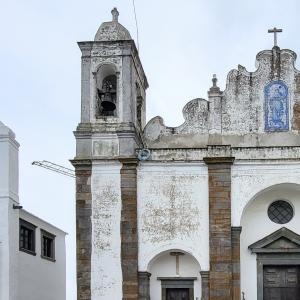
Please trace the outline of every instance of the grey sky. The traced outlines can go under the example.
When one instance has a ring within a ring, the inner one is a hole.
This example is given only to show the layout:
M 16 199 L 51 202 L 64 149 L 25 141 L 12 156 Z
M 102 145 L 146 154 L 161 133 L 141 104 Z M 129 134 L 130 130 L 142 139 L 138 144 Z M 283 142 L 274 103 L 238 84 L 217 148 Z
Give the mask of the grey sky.
M 98 1 L 54 0 L 43 1 L 37 0 L 2 0 L 0 15 L 1 44 L 0 51 L 1 67 L 0 71 L 1 93 L 0 120 L 14 130 L 20 143 L 20 200 L 24 208 L 70 233 L 67 239 L 67 282 L 68 300 L 75 299 L 75 215 L 74 180 L 30 165 L 32 161 L 45 159 L 70 167 L 68 160 L 74 157 L 75 147 L 73 132 L 80 118 L 80 53 L 76 41 L 92 40 L 101 23 L 111 19 L 110 10 L 116 5 L 120 13 L 119 21 L 130 31 L 133 38 L 137 37 L 132 4 L 131 0 Z M 207 91 L 211 85 L 212 74 L 217 73 L 220 87 L 224 90 L 227 73 L 239 64 L 243 65 L 250 71 L 255 70 L 255 56 L 260 50 L 272 48 L 273 38 L 266 30 L 275 26 L 283 29 L 283 33 L 279 35 L 279 46 L 300 53 L 300 41 L 299 36 L 300 20 L 299 16 L 300 0 L 251 0 L 246 1 L 238 0 L 188 0 L 184 1 L 172 0 L 135 0 L 139 27 L 140 56 L 150 85 L 147 95 L 147 119 L 160 114 L 169 126 L 180 125 L 183 120 L 181 110 L 186 102 L 197 97 L 207 98 Z

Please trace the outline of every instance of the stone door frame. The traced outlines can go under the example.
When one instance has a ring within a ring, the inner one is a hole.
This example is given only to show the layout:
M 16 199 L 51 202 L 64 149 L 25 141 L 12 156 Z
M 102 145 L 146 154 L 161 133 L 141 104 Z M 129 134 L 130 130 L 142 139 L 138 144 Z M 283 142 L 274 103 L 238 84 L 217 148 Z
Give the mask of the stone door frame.
M 280 253 L 278 254 L 258 254 L 257 257 L 257 300 L 263 300 L 263 290 L 264 288 L 263 283 L 264 277 L 263 270 L 264 266 L 270 265 L 277 266 L 300 266 L 300 253 L 292 254 L 284 254 Z
M 300 266 L 300 236 L 292 231 L 284 227 L 269 235 L 253 244 L 248 247 L 251 251 L 253 253 L 257 255 L 257 300 L 263 300 L 263 276 L 263 272 L 264 266 L 270 265 L 277 266 Z
M 194 300 L 194 281 L 197 280 L 197 277 L 158 277 L 157 279 L 161 281 L 161 288 L 162 300 L 166 300 L 167 290 L 169 288 L 182 288 L 189 289 L 189 300 Z

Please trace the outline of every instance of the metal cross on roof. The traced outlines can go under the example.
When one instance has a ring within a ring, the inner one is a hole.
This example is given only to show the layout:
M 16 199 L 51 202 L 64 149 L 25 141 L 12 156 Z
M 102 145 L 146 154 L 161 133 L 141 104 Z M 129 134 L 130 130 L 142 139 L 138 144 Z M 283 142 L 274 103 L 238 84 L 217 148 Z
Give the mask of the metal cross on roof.
M 274 47 L 277 46 L 277 33 L 283 32 L 282 31 L 282 29 L 277 29 L 275 26 L 273 29 L 269 29 L 268 32 L 269 33 L 274 33 Z

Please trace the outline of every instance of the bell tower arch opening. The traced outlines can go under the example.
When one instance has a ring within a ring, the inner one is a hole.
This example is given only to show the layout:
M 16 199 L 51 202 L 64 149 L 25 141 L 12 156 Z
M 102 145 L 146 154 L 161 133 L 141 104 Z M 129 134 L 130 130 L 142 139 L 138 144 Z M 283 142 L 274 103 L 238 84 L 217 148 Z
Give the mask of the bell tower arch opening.
M 118 100 L 117 83 L 117 73 L 114 65 L 110 64 L 104 64 L 98 68 L 96 75 L 96 86 L 97 90 L 96 99 L 96 104 L 95 106 L 96 110 L 95 114 L 97 119 L 103 116 L 117 116 L 117 104 Z

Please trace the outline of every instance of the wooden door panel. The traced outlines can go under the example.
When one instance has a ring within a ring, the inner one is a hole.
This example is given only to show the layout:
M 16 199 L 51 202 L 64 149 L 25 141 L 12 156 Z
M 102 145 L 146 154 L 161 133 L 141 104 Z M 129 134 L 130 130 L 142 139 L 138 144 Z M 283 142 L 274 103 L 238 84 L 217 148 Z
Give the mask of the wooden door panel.
M 263 300 L 300 300 L 300 266 L 264 266 L 264 295 Z
M 189 289 L 177 288 L 168 288 L 167 291 L 167 300 L 189 300 Z

